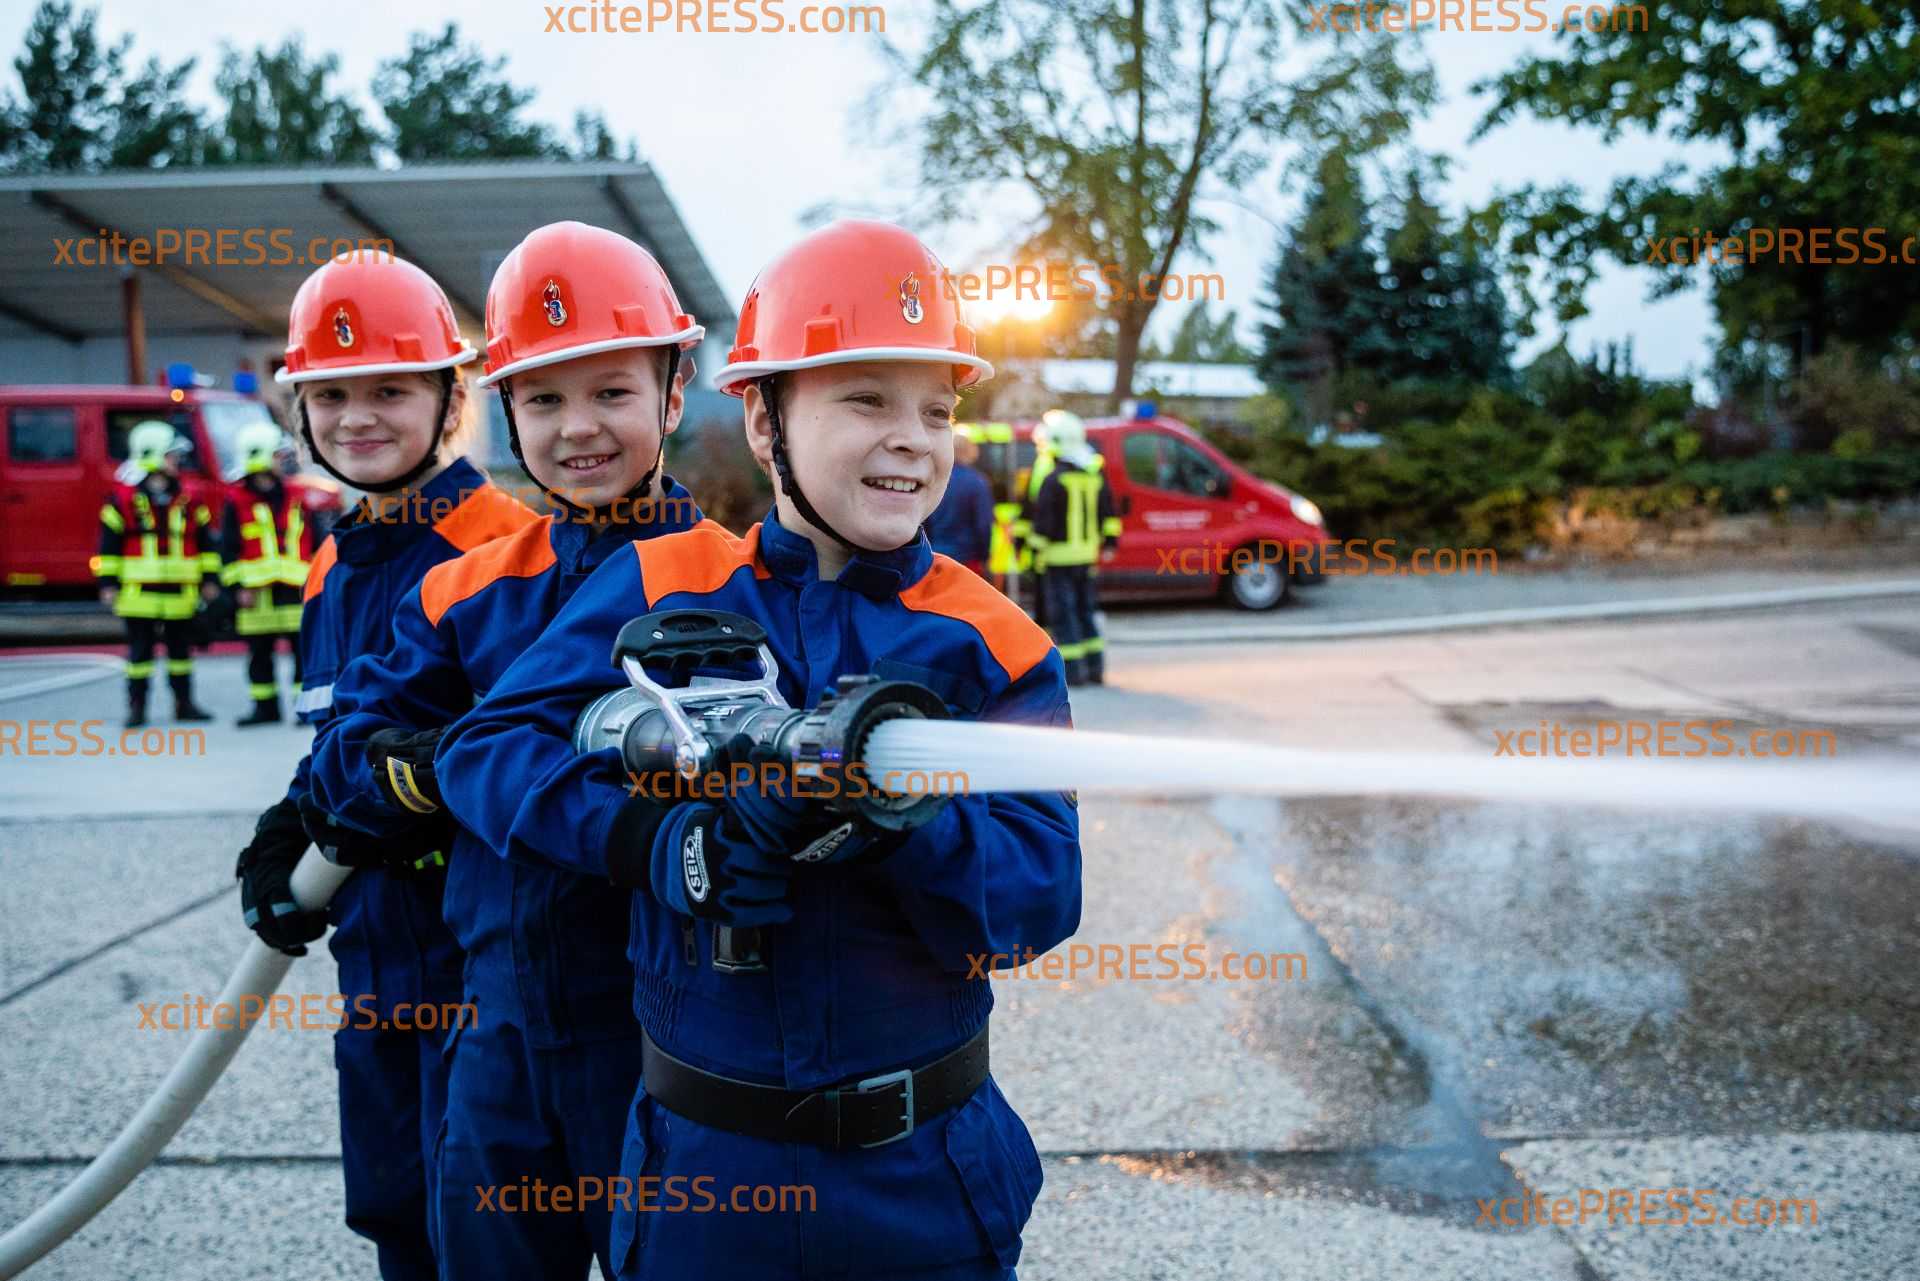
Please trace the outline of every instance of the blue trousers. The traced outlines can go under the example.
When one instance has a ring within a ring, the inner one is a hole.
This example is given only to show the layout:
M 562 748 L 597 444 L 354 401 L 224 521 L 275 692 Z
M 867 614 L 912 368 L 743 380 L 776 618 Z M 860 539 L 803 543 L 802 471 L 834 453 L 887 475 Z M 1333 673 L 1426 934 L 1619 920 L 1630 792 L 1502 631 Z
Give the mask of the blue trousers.
M 375 1244 L 383 1281 L 433 1281 L 437 1274 L 433 1248 L 431 1154 L 444 1111 L 447 1083 L 443 1032 L 347 1027 L 335 1033 L 335 1060 L 338 1071 L 347 1226 Z
M 445 1133 L 439 1152 L 441 1277 L 446 1281 L 485 1281 L 509 1277 L 517 1281 L 581 1281 L 597 1257 L 604 1277 L 614 1276 L 609 1261 L 610 1201 L 596 1188 L 618 1175 L 626 1108 L 641 1079 L 641 1039 L 636 1025 L 633 1036 L 580 1042 L 561 1048 L 532 1047 L 522 1029 L 488 1014 L 482 1005 L 478 1023 L 455 1033 Z M 572 1189 L 562 1210 L 551 1190 Z
M 758 1281 L 811 1281 L 815 1278 L 885 1278 L 889 1281 L 1013 1281 L 1024 1227 L 1043 1182 L 1039 1157 L 1023 1124 L 990 1078 L 966 1103 L 890 1145 L 847 1151 L 766 1141 L 701 1125 L 667 1110 L 640 1090 L 632 1099 L 620 1169 L 635 1191 L 629 1203 L 614 1205 L 611 1245 L 620 1281 L 738 1275 Z

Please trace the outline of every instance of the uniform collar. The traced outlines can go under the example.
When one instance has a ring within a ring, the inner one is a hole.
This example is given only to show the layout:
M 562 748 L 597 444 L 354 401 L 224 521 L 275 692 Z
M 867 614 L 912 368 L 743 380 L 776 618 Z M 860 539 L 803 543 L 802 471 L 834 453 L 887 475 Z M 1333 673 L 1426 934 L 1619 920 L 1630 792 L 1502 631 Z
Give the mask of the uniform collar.
M 692 528 L 704 518 L 690 492 L 669 476 L 662 476 L 664 497 L 652 504 L 649 520 L 617 522 L 602 528 L 574 519 L 572 513 L 555 505 L 551 511 L 550 544 L 561 561 L 568 563 L 580 558 L 589 568 L 601 562 L 616 548 L 632 541 L 662 536 Z
M 855 553 L 834 582 L 878 601 L 895 596 L 919 581 L 931 568 L 933 552 L 923 530 L 905 547 L 883 552 L 863 551 Z M 818 579 L 818 557 L 810 540 L 781 526 L 775 509 L 770 507 L 762 523 L 759 550 L 761 560 L 775 577 L 804 584 Z
M 350 517 L 335 527 L 334 535 L 338 560 L 351 564 L 368 564 L 390 559 L 432 531 L 435 511 L 444 516 L 489 483 L 486 475 L 464 457 L 457 459 L 425 485 L 400 497 L 388 519 L 370 520 L 368 502 L 363 498 Z

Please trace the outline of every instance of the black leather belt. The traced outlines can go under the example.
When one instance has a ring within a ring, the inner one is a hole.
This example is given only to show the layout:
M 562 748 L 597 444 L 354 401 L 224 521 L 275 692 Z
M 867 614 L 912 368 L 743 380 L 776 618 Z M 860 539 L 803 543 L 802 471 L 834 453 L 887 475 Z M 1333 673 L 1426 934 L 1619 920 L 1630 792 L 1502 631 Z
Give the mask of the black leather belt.
M 863 1078 L 833 1089 L 810 1092 L 767 1086 L 712 1074 L 672 1057 L 647 1035 L 643 1048 L 643 1074 L 647 1094 L 674 1113 L 713 1128 L 778 1142 L 798 1142 L 836 1149 L 876 1147 L 908 1137 L 918 1125 L 964 1103 L 989 1076 L 988 1032 L 985 1025 L 972 1039 L 934 1062 L 916 1070 L 904 1069 Z

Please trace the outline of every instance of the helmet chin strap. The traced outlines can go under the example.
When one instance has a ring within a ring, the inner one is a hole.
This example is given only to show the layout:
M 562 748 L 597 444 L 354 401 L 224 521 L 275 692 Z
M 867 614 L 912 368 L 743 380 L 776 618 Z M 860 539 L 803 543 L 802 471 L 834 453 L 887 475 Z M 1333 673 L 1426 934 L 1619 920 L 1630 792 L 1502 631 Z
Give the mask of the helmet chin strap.
M 411 484 L 437 461 L 444 433 L 446 413 L 449 406 L 455 376 L 450 369 L 442 371 L 442 389 L 431 442 L 420 460 L 399 477 L 384 482 L 368 483 L 353 479 L 339 470 L 322 454 L 317 445 L 303 398 L 297 398 L 296 403 L 300 416 L 301 436 L 314 460 L 330 475 L 343 484 L 367 493 L 384 495 L 402 489 Z
M 797 514 L 811 525 L 834 539 L 853 555 L 872 554 L 873 550 L 859 546 L 842 534 L 821 515 L 803 493 L 793 472 L 785 436 L 784 425 L 776 394 L 777 375 L 769 375 L 756 381 L 768 414 L 771 458 L 780 482 L 780 487 L 792 503 Z M 918 540 L 921 530 L 917 528 L 913 537 L 890 551 L 897 551 Z
M 507 423 L 510 450 L 523 469 L 543 494 L 581 521 L 595 522 L 601 519 L 605 508 L 599 505 L 585 506 L 573 502 L 541 481 L 526 461 L 517 426 L 509 386 L 510 378 L 497 384 L 501 403 Z M 653 483 L 662 466 L 672 394 L 681 354 L 678 345 L 670 345 L 668 351 L 661 416 L 660 444 L 654 462 L 639 482 L 606 507 L 633 510 L 638 501 L 650 495 Z

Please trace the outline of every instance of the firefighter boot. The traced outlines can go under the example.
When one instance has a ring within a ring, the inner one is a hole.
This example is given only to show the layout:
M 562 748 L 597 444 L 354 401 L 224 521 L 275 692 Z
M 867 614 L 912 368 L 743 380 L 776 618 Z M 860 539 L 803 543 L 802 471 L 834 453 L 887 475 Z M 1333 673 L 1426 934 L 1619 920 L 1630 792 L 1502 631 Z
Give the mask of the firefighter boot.
M 143 728 L 148 722 L 147 714 L 148 684 L 147 679 L 137 678 L 128 680 L 128 712 L 124 727 L 131 729 Z
M 277 691 L 275 695 L 262 698 L 256 697 L 252 711 L 248 716 L 237 721 L 235 726 L 242 728 L 281 724 L 282 716 Z
M 174 700 L 174 719 L 181 723 L 209 721 L 213 717 L 193 701 L 190 676 L 176 674 L 169 677 L 169 682 Z

